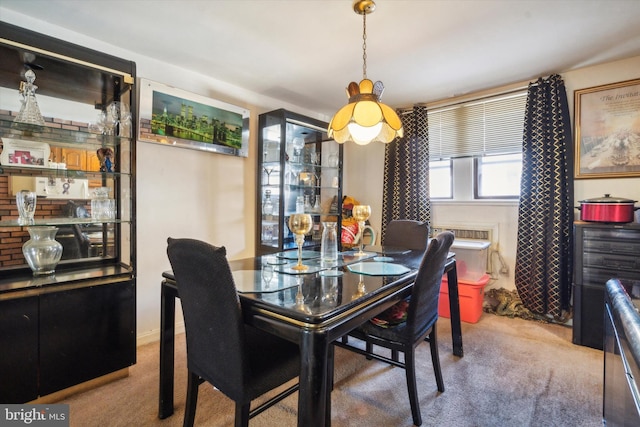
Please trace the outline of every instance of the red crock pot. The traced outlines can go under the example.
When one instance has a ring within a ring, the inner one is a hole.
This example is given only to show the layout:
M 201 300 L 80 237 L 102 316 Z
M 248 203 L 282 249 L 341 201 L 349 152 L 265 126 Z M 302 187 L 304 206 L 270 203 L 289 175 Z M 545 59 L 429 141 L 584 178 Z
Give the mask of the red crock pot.
M 581 206 L 576 208 L 580 210 L 580 219 L 584 221 L 599 222 L 628 223 L 634 221 L 634 211 L 640 209 L 640 207 L 635 207 L 634 204 L 637 201 L 615 197 L 611 197 L 610 194 L 605 194 L 604 197 L 589 199 L 580 201 Z

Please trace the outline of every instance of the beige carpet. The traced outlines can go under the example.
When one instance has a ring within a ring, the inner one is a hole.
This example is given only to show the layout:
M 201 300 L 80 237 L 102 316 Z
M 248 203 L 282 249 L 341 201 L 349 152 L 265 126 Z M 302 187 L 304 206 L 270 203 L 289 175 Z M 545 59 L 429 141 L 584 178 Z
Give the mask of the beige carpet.
M 423 426 L 602 426 L 602 392 L 603 352 L 573 345 L 571 341 L 571 328 L 484 314 L 477 324 L 463 323 L 464 358 L 456 358 L 451 352 L 450 321 L 444 317 L 439 320 L 439 346 L 446 392 L 437 393 L 427 343 L 418 347 L 419 371 L 418 377 Z M 175 414 L 166 420 L 157 419 L 159 345 L 155 343 L 138 348 L 138 363 L 130 369 L 130 377 L 72 397 L 63 402 L 70 404 L 70 425 L 79 427 L 108 426 L 181 426 L 184 410 L 186 379 L 184 336 L 180 335 L 177 342 Z M 341 349 L 336 349 L 336 382 L 332 397 L 332 425 L 337 427 L 348 426 L 413 426 L 407 395 L 404 371 Z M 231 401 L 208 385 L 201 385 L 195 425 L 204 426 L 232 426 L 234 405 Z M 251 420 L 250 426 L 296 426 L 297 393 Z

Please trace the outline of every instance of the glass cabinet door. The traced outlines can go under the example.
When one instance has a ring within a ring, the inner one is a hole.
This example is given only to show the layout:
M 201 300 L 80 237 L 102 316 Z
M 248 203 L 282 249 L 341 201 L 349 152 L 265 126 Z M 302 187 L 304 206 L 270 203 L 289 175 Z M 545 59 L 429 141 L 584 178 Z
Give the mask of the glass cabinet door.
M 290 215 L 297 212 L 311 214 L 314 222 L 312 230 L 305 238 L 305 247 L 310 248 L 320 245 L 322 230 L 322 222 L 330 221 L 337 222 L 339 228 L 341 219 L 342 179 L 341 167 L 342 161 L 342 146 L 327 137 L 325 123 L 291 113 L 284 110 L 279 110 L 260 115 L 258 194 L 258 207 L 257 250 L 258 254 L 271 253 L 296 248 L 294 237 L 287 225 Z

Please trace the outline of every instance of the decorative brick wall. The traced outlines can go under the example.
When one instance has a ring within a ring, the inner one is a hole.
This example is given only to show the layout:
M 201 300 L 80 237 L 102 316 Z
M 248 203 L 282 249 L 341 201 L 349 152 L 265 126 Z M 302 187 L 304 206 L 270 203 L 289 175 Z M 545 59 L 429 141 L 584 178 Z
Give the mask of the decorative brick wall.
M 29 233 L 25 227 L 0 227 L 0 268 L 19 266 L 26 264 L 22 251 L 22 246 L 29 238 Z M 0 174 L 0 221 L 18 219 L 18 214 L 15 197 L 11 194 L 9 182 L 10 176 L 3 170 Z M 37 198 L 35 218 L 64 217 L 68 215 L 65 209 L 68 201 L 63 199 L 55 199 Z M 88 124 L 53 118 L 45 117 L 45 124 L 49 127 L 78 131 L 88 131 Z M 12 121 L 18 113 L 5 110 L 0 110 L 0 120 Z M 35 168 L 27 174 L 35 177 L 44 175 L 42 171 Z

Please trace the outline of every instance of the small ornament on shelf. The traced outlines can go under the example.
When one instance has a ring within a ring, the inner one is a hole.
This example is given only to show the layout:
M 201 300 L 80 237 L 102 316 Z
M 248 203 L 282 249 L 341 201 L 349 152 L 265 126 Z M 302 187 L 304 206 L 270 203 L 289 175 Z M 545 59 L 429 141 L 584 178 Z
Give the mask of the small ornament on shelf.
M 41 126 L 45 125 L 44 117 L 43 119 L 36 99 L 35 92 L 38 87 L 34 83 L 36 77 L 34 72 L 30 69 L 25 72 L 25 77 L 27 81 L 21 81 L 20 84 L 19 92 L 22 98 L 21 100 L 21 108 L 14 121 L 15 122 Z
M 274 205 L 271 199 L 271 190 L 266 190 L 265 193 L 265 199 L 263 203 L 262 210 L 265 220 L 272 220 L 274 208 Z
M 100 161 L 100 172 L 113 172 L 113 167 L 114 167 L 112 158 L 114 153 L 112 149 L 108 147 L 102 147 L 97 150 L 97 155 Z

